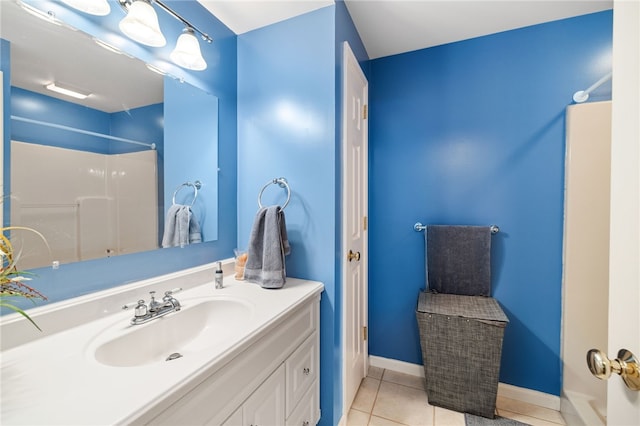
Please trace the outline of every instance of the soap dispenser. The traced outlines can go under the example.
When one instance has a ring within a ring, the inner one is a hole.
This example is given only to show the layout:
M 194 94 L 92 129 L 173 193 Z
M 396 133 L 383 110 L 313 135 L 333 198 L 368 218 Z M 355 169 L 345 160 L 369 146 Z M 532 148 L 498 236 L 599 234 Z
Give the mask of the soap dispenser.
M 222 269 L 221 262 L 217 262 L 216 264 L 215 277 L 215 289 L 219 289 L 223 288 L 223 273 Z

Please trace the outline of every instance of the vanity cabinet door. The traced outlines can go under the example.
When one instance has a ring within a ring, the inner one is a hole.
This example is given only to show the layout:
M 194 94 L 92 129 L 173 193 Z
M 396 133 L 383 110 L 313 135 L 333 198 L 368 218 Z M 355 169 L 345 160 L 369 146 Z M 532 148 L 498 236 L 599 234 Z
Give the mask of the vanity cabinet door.
M 318 333 L 314 332 L 285 362 L 286 374 L 286 404 L 287 418 L 291 415 L 313 382 L 317 379 L 319 366 Z
M 281 365 L 245 402 L 242 407 L 243 415 L 243 426 L 260 426 L 285 425 L 285 376 L 284 365 Z

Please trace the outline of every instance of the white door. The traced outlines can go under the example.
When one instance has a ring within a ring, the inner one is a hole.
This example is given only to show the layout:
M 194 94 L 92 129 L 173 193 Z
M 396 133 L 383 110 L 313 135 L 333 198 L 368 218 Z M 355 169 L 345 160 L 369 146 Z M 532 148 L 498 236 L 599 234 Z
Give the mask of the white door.
M 610 239 L 609 336 L 608 342 L 609 358 L 615 358 L 619 349 L 628 349 L 640 358 L 640 119 L 640 1 L 615 0 L 614 5 L 613 46 L 612 117 L 611 216 Z M 640 425 L 640 393 L 629 390 L 617 376 L 608 380 L 607 399 L 607 425 Z
M 366 341 L 367 311 L 367 203 L 368 171 L 367 167 L 368 149 L 367 115 L 368 82 L 347 42 L 343 46 L 343 118 L 342 153 L 343 235 L 342 279 L 343 311 L 343 349 L 344 371 L 343 386 L 344 404 L 343 411 L 346 415 L 362 380 L 366 376 L 368 351 Z

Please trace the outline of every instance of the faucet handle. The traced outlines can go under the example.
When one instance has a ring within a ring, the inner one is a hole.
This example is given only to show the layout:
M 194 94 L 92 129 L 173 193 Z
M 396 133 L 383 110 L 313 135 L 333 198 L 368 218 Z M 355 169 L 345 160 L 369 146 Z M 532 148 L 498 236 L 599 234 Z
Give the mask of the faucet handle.
M 179 287 L 166 291 L 165 292 L 165 296 L 171 296 L 171 295 L 179 292 L 183 290 L 181 287 Z
M 139 301 L 135 302 L 131 302 L 126 304 L 122 306 L 122 310 L 127 310 L 132 308 L 137 307 L 141 304 L 144 304 L 144 300 L 140 299 Z
M 182 290 L 182 288 L 173 288 L 175 289 L 165 291 L 163 299 L 165 301 L 171 300 L 173 298 L 172 295 Z
M 147 315 L 148 311 L 148 309 L 143 299 L 140 299 L 137 304 L 134 315 L 136 317 L 143 317 Z

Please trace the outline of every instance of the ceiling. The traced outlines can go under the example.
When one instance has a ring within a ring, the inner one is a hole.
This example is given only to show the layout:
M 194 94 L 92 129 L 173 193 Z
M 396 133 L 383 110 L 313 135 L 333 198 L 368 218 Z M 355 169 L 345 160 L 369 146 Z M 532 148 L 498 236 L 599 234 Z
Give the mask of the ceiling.
M 612 0 L 394 0 L 344 0 L 371 59 L 397 54 L 516 28 L 612 8 Z M 99 47 L 88 37 L 80 40 L 67 28 L 45 25 L 40 20 L 25 13 L 12 1 L 0 0 L 0 36 L 12 42 L 12 84 L 36 92 L 45 93 L 44 84 L 54 79 L 64 82 L 76 82 L 76 87 L 89 89 L 93 94 L 83 104 L 96 109 L 110 112 L 123 110 L 162 101 L 162 78 L 149 72 L 140 61 L 133 61 L 123 55 L 115 55 Z M 197 0 L 237 35 L 333 4 L 334 0 Z M 81 52 L 87 64 L 79 67 L 77 52 Z M 106 84 L 115 76 L 118 80 L 117 89 Z M 54 40 L 54 33 L 63 32 L 64 41 Z
M 611 0 L 403 0 L 344 0 L 371 60 L 378 58 L 481 36 L 551 21 L 605 10 L 614 7 Z M 238 35 L 243 33 L 333 4 L 333 0 L 293 0 L 285 1 L 263 0 L 197 0 Z
M 138 107 L 163 102 L 163 77 L 148 70 L 143 62 L 124 55 L 117 55 L 97 45 L 92 38 L 81 32 L 73 30 L 68 27 L 46 23 L 25 11 L 13 1 L 0 0 L 0 37 L 11 42 L 11 84 L 14 86 L 79 104 L 102 111 L 111 112 L 124 111 Z M 85 100 L 80 101 L 46 90 L 44 86 L 54 81 L 91 93 Z

